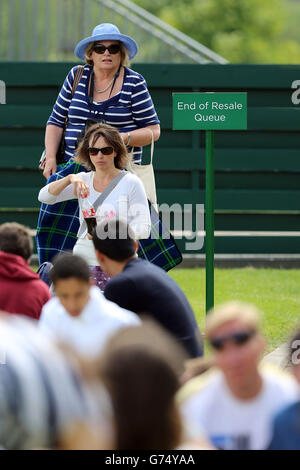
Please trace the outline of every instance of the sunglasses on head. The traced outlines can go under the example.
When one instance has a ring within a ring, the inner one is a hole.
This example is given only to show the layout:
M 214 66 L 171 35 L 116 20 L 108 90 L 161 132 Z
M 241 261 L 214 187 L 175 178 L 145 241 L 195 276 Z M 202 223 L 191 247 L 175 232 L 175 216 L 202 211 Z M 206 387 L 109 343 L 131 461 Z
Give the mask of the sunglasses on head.
M 119 53 L 121 48 L 120 44 L 112 44 L 108 46 L 104 46 L 103 44 L 95 44 L 93 47 L 94 52 L 95 52 L 98 54 L 104 54 L 107 49 L 110 54 L 115 54 Z
M 109 155 L 113 153 L 114 149 L 112 146 L 108 146 L 101 148 L 93 147 L 89 147 L 88 150 L 89 154 L 93 156 L 97 156 L 100 151 L 103 155 Z
M 256 330 L 251 330 L 247 331 L 243 331 L 237 332 L 227 336 L 211 338 L 210 341 L 211 346 L 216 350 L 222 350 L 227 342 L 233 342 L 235 345 L 240 346 L 246 343 L 256 334 Z

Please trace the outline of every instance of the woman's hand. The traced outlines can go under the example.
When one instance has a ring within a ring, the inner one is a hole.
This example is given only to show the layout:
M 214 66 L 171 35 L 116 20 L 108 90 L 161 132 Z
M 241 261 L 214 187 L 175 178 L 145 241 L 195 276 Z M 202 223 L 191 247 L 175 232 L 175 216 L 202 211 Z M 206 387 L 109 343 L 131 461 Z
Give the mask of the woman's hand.
M 136 129 L 130 132 L 130 141 L 128 142 L 128 133 L 121 132 L 120 134 L 122 138 L 124 143 L 126 146 L 129 144 L 130 147 L 142 147 L 151 144 L 152 140 L 152 134 L 153 136 L 153 140 L 156 141 L 160 138 L 160 127 L 159 123 L 154 125 L 149 126 L 142 128 Z
M 128 140 L 128 134 L 126 133 L 121 133 L 120 131 L 120 136 L 121 136 L 123 141 L 126 146 L 127 146 Z
M 63 132 L 63 128 L 59 127 L 55 125 L 46 125 L 45 141 L 46 157 L 46 162 L 43 174 L 47 180 L 52 174 L 56 173 L 57 166 L 56 163 L 56 156 L 58 148 L 62 138 Z
M 43 172 L 43 176 L 48 180 L 48 179 L 52 174 L 56 173 L 57 164 L 56 163 L 56 157 L 52 158 L 47 158 L 46 156 L 46 162 L 45 167 Z
M 70 177 L 70 183 L 73 184 L 74 190 L 74 195 L 83 198 L 88 197 L 90 193 L 90 189 L 89 187 L 81 177 L 75 174 L 71 174 Z

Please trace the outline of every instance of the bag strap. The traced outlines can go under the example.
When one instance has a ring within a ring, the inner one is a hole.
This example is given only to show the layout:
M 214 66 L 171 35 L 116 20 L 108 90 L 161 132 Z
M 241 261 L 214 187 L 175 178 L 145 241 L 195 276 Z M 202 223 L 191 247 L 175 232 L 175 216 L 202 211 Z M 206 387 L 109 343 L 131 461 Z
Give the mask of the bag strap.
M 150 166 L 151 164 L 152 165 L 153 160 L 154 148 L 154 135 L 152 130 L 150 129 L 149 129 L 151 133 L 152 138 L 151 143 L 150 156 Z M 130 165 L 136 165 L 140 167 L 147 166 L 149 165 L 149 164 L 144 165 L 140 164 L 136 164 L 132 161 L 133 157 L 133 146 L 132 149 L 130 153 L 129 154 L 130 158 L 129 169 L 130 172 Z
M 99 196 L 93 204 L 95 211 L 96 212 L 101 205 L 108 196 L 118 184 L 126 175 L 128 173 L 125 171 L 120 171 L 122 172 L 118 173 L 115 177 L 104 190 Z
M 73 82 L 71 94 L 72 98 L 73 98 L 74 95 L 80 81 L 82 77 L 84 69 L 84 66 L 80 65 L 79 65 L 76 71 Z M 65 121 L 65 126 L 64 128 L 66 129 L 69 119 L 67 114 Z
M 72 97 L 73 97 L 80 81 L 82 77 L 84 69 L 84 66 L 80 65 L 79 65 L 76 71 L 72 87 Z
M 150 129 L 149 129 L 151 133 L 152 137 L 151 144 L 150 157 L 151 155 L 150 160 L 150 164 L 152 165 L 153 158 L 154 148 L 154 135 L 152 130 Z
M 95 211 L 96 212 L 101 205 L 108 196 L 118 184 L 126 175 L 127 173 L 126 171 L 122 171 L 115 176 L 115 177 L 105 189 L 98 197 L 94 203 L 93 204 Z M 78 238 L 82 235 L 86 228 L 82 225 L 78 233 Z
M 84 66 L 80 65 L 79 65 L 76 71 L 73 82 L 71 93 L 72 99 L 74 95 L 80 81 L 82 77 L 84 69 Z M 46 149 L 44 149 L 39 162 L 39 168 L 42 172 L 43 171 L 46 163 Z M 64 140 L 65 136 L 66 129 L 69 121 L 68 114 L 69 113 L 67 113 L 64 124 L 62 139 L 62 141 Z M 58 152 L 61 145 L 61 143 L 60 143 L 58 148 Z

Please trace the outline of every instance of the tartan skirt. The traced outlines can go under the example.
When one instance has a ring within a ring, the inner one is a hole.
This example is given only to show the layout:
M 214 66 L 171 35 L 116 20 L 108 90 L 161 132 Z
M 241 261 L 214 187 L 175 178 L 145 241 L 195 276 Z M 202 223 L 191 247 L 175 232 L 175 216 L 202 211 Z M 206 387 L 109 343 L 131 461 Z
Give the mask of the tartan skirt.
M 36 234 L 36 243 L 40 266 L 44 262 L 51 262 L 54 256 L 63 251 L 72 251 L 77 239 L 77 233 L 79 229 L 79 211 L 78 200 L 76 199 L 50 205 L 43 203 L 41 205 Z M 58 171 L 48 179 L 47 184 L 62 178 L 69 174 L 76 173 L 83 171 L 87 171 L 84 167 L 72 161 L 58 166 Z

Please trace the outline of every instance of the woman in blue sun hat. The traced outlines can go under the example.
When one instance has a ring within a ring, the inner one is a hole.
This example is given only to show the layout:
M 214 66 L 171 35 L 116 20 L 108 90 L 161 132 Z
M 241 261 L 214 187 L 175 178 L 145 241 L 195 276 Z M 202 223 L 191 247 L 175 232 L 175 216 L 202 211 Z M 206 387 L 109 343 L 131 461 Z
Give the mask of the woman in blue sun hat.
M 46 126 L 45 140 L 46 160 L 43 174 L 49 183 L 72 173 L 76 173 L 86 170 L 73 160 L 78 142 L 89 125 L 95 122 L 101 122 L 117 127 L 135 163 L 142 163 L 142 147 L 151 143 L 153 133 L 155 141 L 159 139 L 160 133 L 159 121 L 145 80 L 142 75 L 129 68 L 129 60 L 134 58 L 138 50 L 137 44 L 131 37 L 121 34 L 117 26 L 105 22 L 95 27 L 91 36 L 80 41 L 75 48 L 75 55 L 87 63 L 83 67 L 79 65 L 72 68 L 66 77 Z M 78 202 L 73 200 L 52 205 L 42 204 L 39 217 L 36 238 L 40 264 L 50 260 L 60 251 L 71 251 L 76 242 L 79 223 Z M 64 164 L 56 166 L 56 154 L 62 136 L 66 118 L 68 118 L 65 136 Z

